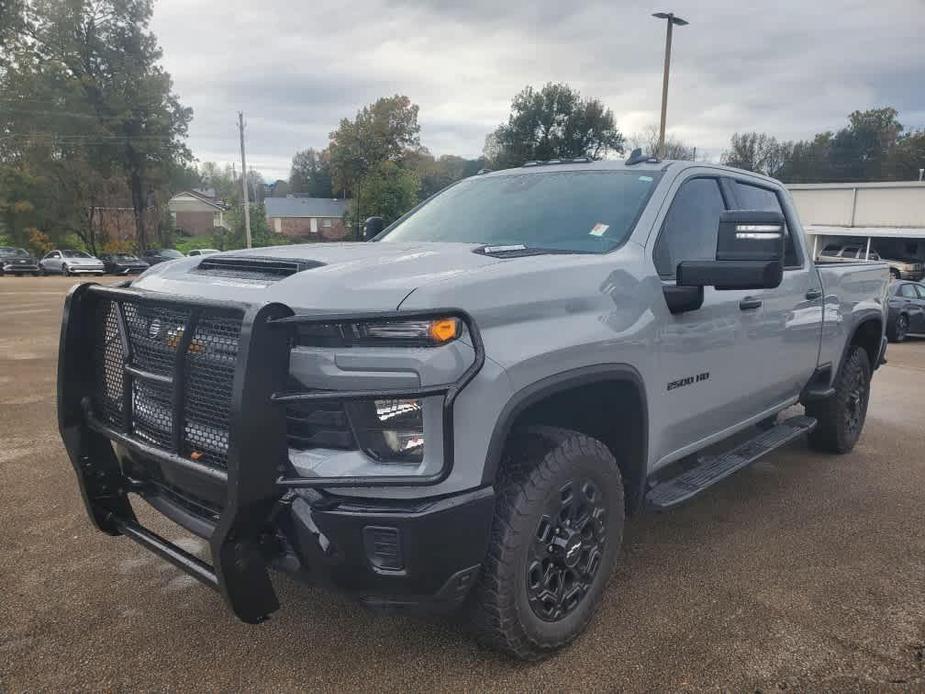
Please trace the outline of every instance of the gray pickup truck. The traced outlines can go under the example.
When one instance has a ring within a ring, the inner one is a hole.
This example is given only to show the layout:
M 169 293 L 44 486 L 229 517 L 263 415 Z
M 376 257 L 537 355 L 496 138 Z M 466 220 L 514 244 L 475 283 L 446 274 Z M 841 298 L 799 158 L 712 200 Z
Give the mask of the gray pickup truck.
M 464 607 L 481 641 L 525 660 L 544 656 L 574 639 L 589 622 L 618 559 L 626 516 L 644 509 L 668 510 L 802 434 L 819 451 L 851 451 L 864 424 L 872 372 L 884 361 L 887 267 L 869 263 L 814 266 L 789 193 L 776 181 L 735 169 L 698 163 L 659 161 L 636 154 L 625 162 L 554 161 L 480 174 L 450 186 L 383 231 L 376 219 L 369 220 L 370 242 L 296 245 L 216 254 L 159 264 L 122 286 L 78 285 L 67 298 L 61 337 L 58 380 L 59 426 L 89 514 L 98 530 L 129 537 L 218 591 L 240 620 L 258 623 L 278 608 L 271 568 L 350 592 L 371 606 L 448 610 Z M 209 562 L 140 524 L 130 504 L 139 498 L 209 544 Z M 779 419 L 778 414 L 799 403 L 806 412 Z

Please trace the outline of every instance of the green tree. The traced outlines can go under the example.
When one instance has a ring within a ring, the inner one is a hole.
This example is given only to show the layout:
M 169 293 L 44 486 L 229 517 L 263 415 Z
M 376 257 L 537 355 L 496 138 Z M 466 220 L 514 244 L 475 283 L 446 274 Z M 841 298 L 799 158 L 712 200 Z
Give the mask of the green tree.
M 353 120 L 343 119 L 336 130 L 331 133 L 328 151 L 334 193 L 344 193 L 351 196 L 364 177 L 383 162 L 399 163 L 409 152 L 420 149 L 418 116 L 419 108 L 406 96 L 381 97 L 374 103 L 361 109 Z
M 329 154 L 326 150 L 321 152 L 310 148 L 298 152 L 293 156 L 289 180 L 290 191 L 295 194 L 303 194 L 313 197 L 333 197 L 332 180 L 329 159 Z
M 358 230 L 365 219 L 372 216 L 381 216 L 388 225 L 397 219 L 414 206 L 418 200 L 418 193 L 421 183 L 416 173 L 392 161 L 385 161 L 378 164 L 363 177 L 357 187 L 356 194 L 348 207 L 346 222 L 351 229 Z
M 151 0 L 25 0 L 18 42 L 10 42 L 17 54 L 4 62 L 0 77 L 0 90 L 7 104 L 15 104 L 0 115 L 1 124 L 13 145 L 0 152 L 0 160 L 9 165 L 27 168 L 56 159 L 79 158 L 106 180 L 114 174 L 124 177 L 134 213 L 137 244 L 143 248 L 149 244 L 148 210 L 163 205 L 169 195 L 169 183 L 192 157 L 184 142 L 192 111 L 182 106 L 173 91 L 170 76 L 160 67 L 161 51 L 149 27 L 152 9 Z
M 470 176 L 487 167 L 487 162 L 484 158 L 468 159 L 454 155 L 443 155 L 436 158 L 424 149 L 420 151 L 409 153 L 405 158 L 403 163 L 417 174 L 421 182 L 421 186 L 419 194 L 421 199 L 427 198 L 453 183 L 459 180 Z
M 562 83 L 548 83 L 538 91 L 529 86 L 514 97 L 508 121 L 497 128 L 486 140 L 485 153 L 493 168 L 506 168 L 521 165 L 527 161 L 585 157 L 600 159 L 610 152 L 623 153 L 624 137 L 617 127 L 613 113 L 597 99 L 583 99 L 578 91 Z
M 886 178 L 894 180 L 918 180 L 920 169 L 925 168 L 925 130 L 919 130 L 905 134 L 898 139 L 895 146 L 891 151 L 886 166 L 887 171 Z
M 832 141 L 830 154 L 831 178 L 835 180 L 849 181 L 858 180 L 882 180 L 886 172 L 885 168 L 890 152 L 896 145 L 903 126 L 898 120 L 898 112 L 892 106 L 864 111 L 855 111 L 848 116 L 849 125 L 836 133 Z

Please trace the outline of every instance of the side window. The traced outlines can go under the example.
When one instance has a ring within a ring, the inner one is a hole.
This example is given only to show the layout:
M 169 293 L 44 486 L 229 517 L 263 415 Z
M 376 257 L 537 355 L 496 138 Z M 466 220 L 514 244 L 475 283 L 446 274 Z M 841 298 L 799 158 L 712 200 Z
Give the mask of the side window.
M 784 213 L 777 194 L 774 190 L 736 181 L 735 185 L 738 209 L 755 210 Z M 784 267 L 801 267 L 800 258 L 796 248 L 796 244 L 788 227 L 786 230 Z
M 918 298 L 921 299 L 925 300 L 925 285 L 915 285 L 918 294 Z
M 901 297 L 914 299 L 918 298 L 916 290 L 914 286 L 910 284 L 903 284 L 898 292 Z
M 686 260 L 715 260 L 718 227 L 720 214 L 726 209 L 718 181 L 711 178 L 696 178 L 687 181 L 679 188 L 670 206 L 654 249 L 654 262 L 659 275 L 665 278 L 674 278 L 678 262 Z

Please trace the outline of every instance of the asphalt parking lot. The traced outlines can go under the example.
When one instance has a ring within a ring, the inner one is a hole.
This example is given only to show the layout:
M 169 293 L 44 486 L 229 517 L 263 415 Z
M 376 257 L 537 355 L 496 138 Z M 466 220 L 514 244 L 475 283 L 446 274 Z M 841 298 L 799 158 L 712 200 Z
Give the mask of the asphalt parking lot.
M 276 581 L 282 607 L 268 623 L 255 627 L 235 622 L 216 595 L 126 539 L 107 537 L 93 530 L 85 517 L 69 463 L 57 435 L 55 412 L 55 364 L 61 307 L 71 278 L 2 278 L 0 287 L 0 690 L 424 690 L 771 690 L 925 690 L 925 339 L 890 346 L 887 365 L 876 374 L 865 433 L 854 452 L 842 458 L 813 454 L 800 441 L 751 467 L 677 511 L 631 519 L 619 567 L 592 627 L 572 648 L 540 664 L 523 665 L 478 648 L 451 621 L 375 614 L 343 598 L 281 578 Z M 184 538 L 183 532 L 144 512 L 143 519 L 171 538 Z

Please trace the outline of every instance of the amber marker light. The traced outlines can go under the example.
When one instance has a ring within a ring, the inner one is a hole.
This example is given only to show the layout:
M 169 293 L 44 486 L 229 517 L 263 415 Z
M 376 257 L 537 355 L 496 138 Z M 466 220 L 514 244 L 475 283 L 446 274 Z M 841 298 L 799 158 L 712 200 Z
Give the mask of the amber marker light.
M 451 319 L 440 319 L 431 321 L 428 332 L 430 337 L 436 342 L 443 343 L 455 339 L 459 333 L 459 323 L 457 319 L 449 318 Z

